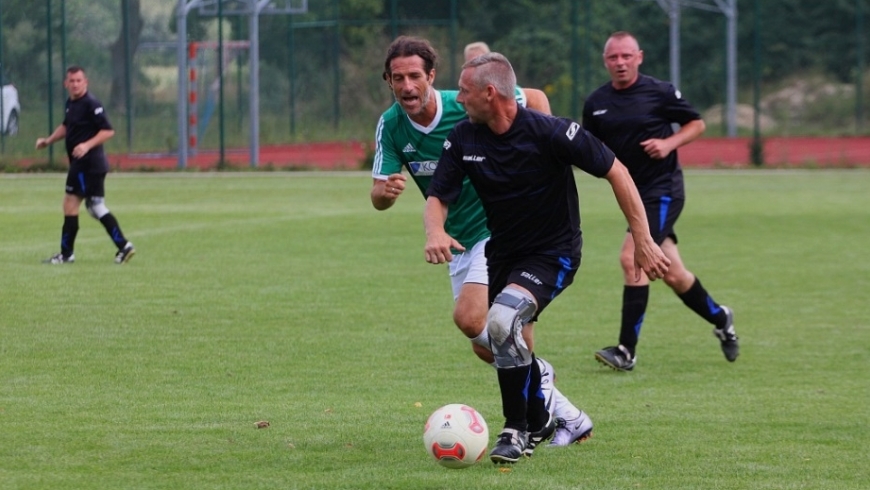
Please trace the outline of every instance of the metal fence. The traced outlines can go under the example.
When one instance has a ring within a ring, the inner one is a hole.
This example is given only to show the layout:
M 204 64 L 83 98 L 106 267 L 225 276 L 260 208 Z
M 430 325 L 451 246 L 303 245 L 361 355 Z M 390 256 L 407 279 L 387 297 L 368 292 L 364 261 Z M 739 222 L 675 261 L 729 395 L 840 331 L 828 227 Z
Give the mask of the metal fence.
M 370 141 L 376 119 L 393 99 L 381 78 L 383 55 L 390 40 L 401 33 L 428 37 L 441 55 L 437 87 L 454 88 L 464 44 L 481 39 L 480 28 L 467 13 L 471 6 L 458 0 L 433 0 L 424 4 L 410 0 L 387 0 L 373 15 L 351 0 L 146 0 L 151 7 L 161 6 L 162 17 L 139 26 L 130 0 L 106 3 L 100 11 L 90 0 L 40 0 L 29 5 L 40 14 L 23 21 L 8 11 L 8 0 L 0 0 L 0 69 L 18 90 L 21 103 L 18 134 L 0 136 L 0 161 L 43 158 L 32 150 L 36 137 L 47 135 L 62 119 L 64 66 L 75 63 L 87 68 L 91 91 L 107 105 L 117 136 L 107 144 L 109 152 L 176 154 L 183 166 L 185 155 L 196 153 L 247 149 L 256 165 L 258 146 L 330 140 Z M 514 61 L 521 84 L 545 89 L 555 113 L 578 118 L 584 95 L 608 79 L 599 58 L 603 40 L 616 29 L 639 31 L 646 56 L 642 71 L 663 79 L 680 78 L 681 91 L 704 112 L 711 135 L 866 135 L 863 104 L 870 92 L 865 73 L 864 0 L 856 0 L 852 24 L 842 28 L 843 42 L 853 47 L 851 80 L 833 79 L 818 71 L 765 83 L 764 5 L 758 0 L 624 0 L 636 4 L 631 18 L 599 13 L 591 0 L 564 0 L 562 17 L 549 25 L 498 38 L 492 25 L 483 39 Z M 699 51 L 681 51 L 680 38 L 699 35 L 680 26 L 708 25 L 710 41 Z M 62 151 L 48 158 L 63 161 Z M 538 2 L 542 10 L 551 7 L 550 2 Z

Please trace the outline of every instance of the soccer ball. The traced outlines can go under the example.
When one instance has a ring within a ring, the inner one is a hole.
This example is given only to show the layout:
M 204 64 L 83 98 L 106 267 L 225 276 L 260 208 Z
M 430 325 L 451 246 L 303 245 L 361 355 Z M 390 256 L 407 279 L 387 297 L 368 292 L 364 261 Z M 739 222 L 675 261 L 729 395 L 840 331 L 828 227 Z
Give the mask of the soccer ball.
M 430 415 L 425 425 L 423 437 L 425 449 L 440 465 L 454 469 L 465 468 L 474 464 L 482 458 L 486 452 L 489 438 L 488 428 L 484 419 L 474 408 L 461 404 L 449 404 L 438 409 Z

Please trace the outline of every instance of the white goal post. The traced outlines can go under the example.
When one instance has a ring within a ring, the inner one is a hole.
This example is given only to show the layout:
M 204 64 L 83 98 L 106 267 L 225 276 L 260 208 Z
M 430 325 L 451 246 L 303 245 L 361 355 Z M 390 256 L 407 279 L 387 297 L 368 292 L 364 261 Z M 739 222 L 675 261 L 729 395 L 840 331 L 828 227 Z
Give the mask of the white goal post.
M 249 104 L 251 126 L 250 131 L 250 158 L 251 166 L 257 166 L 259 161 L 259 15 L 287 15 L 308 13 L 308 0 L 178 0 L 176 9 L 177 31 L 178 93 L 177 105 L 178 115 L 178 168 L 186 168 L 190 149 L 190 118 L 188 112 L 189 89 L 188 80 L 189 47 L 187 37 L 187 15 L 195 8 L 199 8 L 199 14 L 204 16 L 225 15 L 243 15 L 249 17 L 250 33 L 248 41 L 250 52 L 250 85 Z M 222 45 L 228 41 L 217 42 Z

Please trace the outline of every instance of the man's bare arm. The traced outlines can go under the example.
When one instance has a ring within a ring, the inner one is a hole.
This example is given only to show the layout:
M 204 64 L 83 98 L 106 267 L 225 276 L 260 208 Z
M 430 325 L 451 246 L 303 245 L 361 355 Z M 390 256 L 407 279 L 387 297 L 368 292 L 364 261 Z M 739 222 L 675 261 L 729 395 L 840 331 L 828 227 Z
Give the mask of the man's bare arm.
M 671 152 L 695 140 L 704 132 L 706 127 L 704 121 L 699 118 L 683 125 L 676 133 L 665 139 L 649 139 L 640 143 L 646 153 L 651 157 L 655 159 L 663 159 L 668 156 Z
M 427 262 L 434 264 L 438 264 L 452 261 L 453 257 L 451 252 L 451 248 L 456 250 L 465 251 L 464 247 L 457 241 L 446 233 L 444 225 L 448 215 L 448 206 L 439 199 L 431 196 L 427 198 L 423 219 L 427 241 L 425 247 L 425 257 Z
M 635 279 L 640 280 L 641 269 L 651 281 L 664 277 L 670 264 L 669 260 L 652 238 L 649 227 L 644 206 L 636 186 L 627 169 L 619 160 L 615 159 L 612 168 L 605 177 L 609 182 L 618 203 L 628 222 L 635 246 Z
M 546 114 L 552 114 L 548 98 L 546 94 L 541 90 L 524 88 L 522 89 L 525 94 L 527 103 L 527 108 L 533 109 Z
M 372 204 L 375 209 L 380 210 L 385 210 L 391 207 L 396 201 L 399 195 L 403 192 L 407 178 L 399 173 L 389 175 L 388 180 L 373 179 L 373 185 L 370 194 Z

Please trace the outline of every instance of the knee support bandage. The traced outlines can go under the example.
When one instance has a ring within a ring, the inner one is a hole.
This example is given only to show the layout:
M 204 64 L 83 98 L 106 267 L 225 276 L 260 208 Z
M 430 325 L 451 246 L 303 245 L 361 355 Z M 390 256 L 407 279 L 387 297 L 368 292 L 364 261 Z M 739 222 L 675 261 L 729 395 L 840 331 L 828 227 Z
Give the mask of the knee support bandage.
M 536 308 L 534 301 L 531 297 L 518 290 L 507 288 L 497 295 L 487 315 L 487 329 L 495 359 L 498 368 L 510 368 L 530 365 L 532 361 L 532 354 L 522 335 L 523 326 L 529 322 L 534 315 Z
M 105 205 L 103 197 L 87 197 L 86 200 L 86 208 L 89 214 L 93 217 L 98 220 L 110 213 L 109 209 Z

